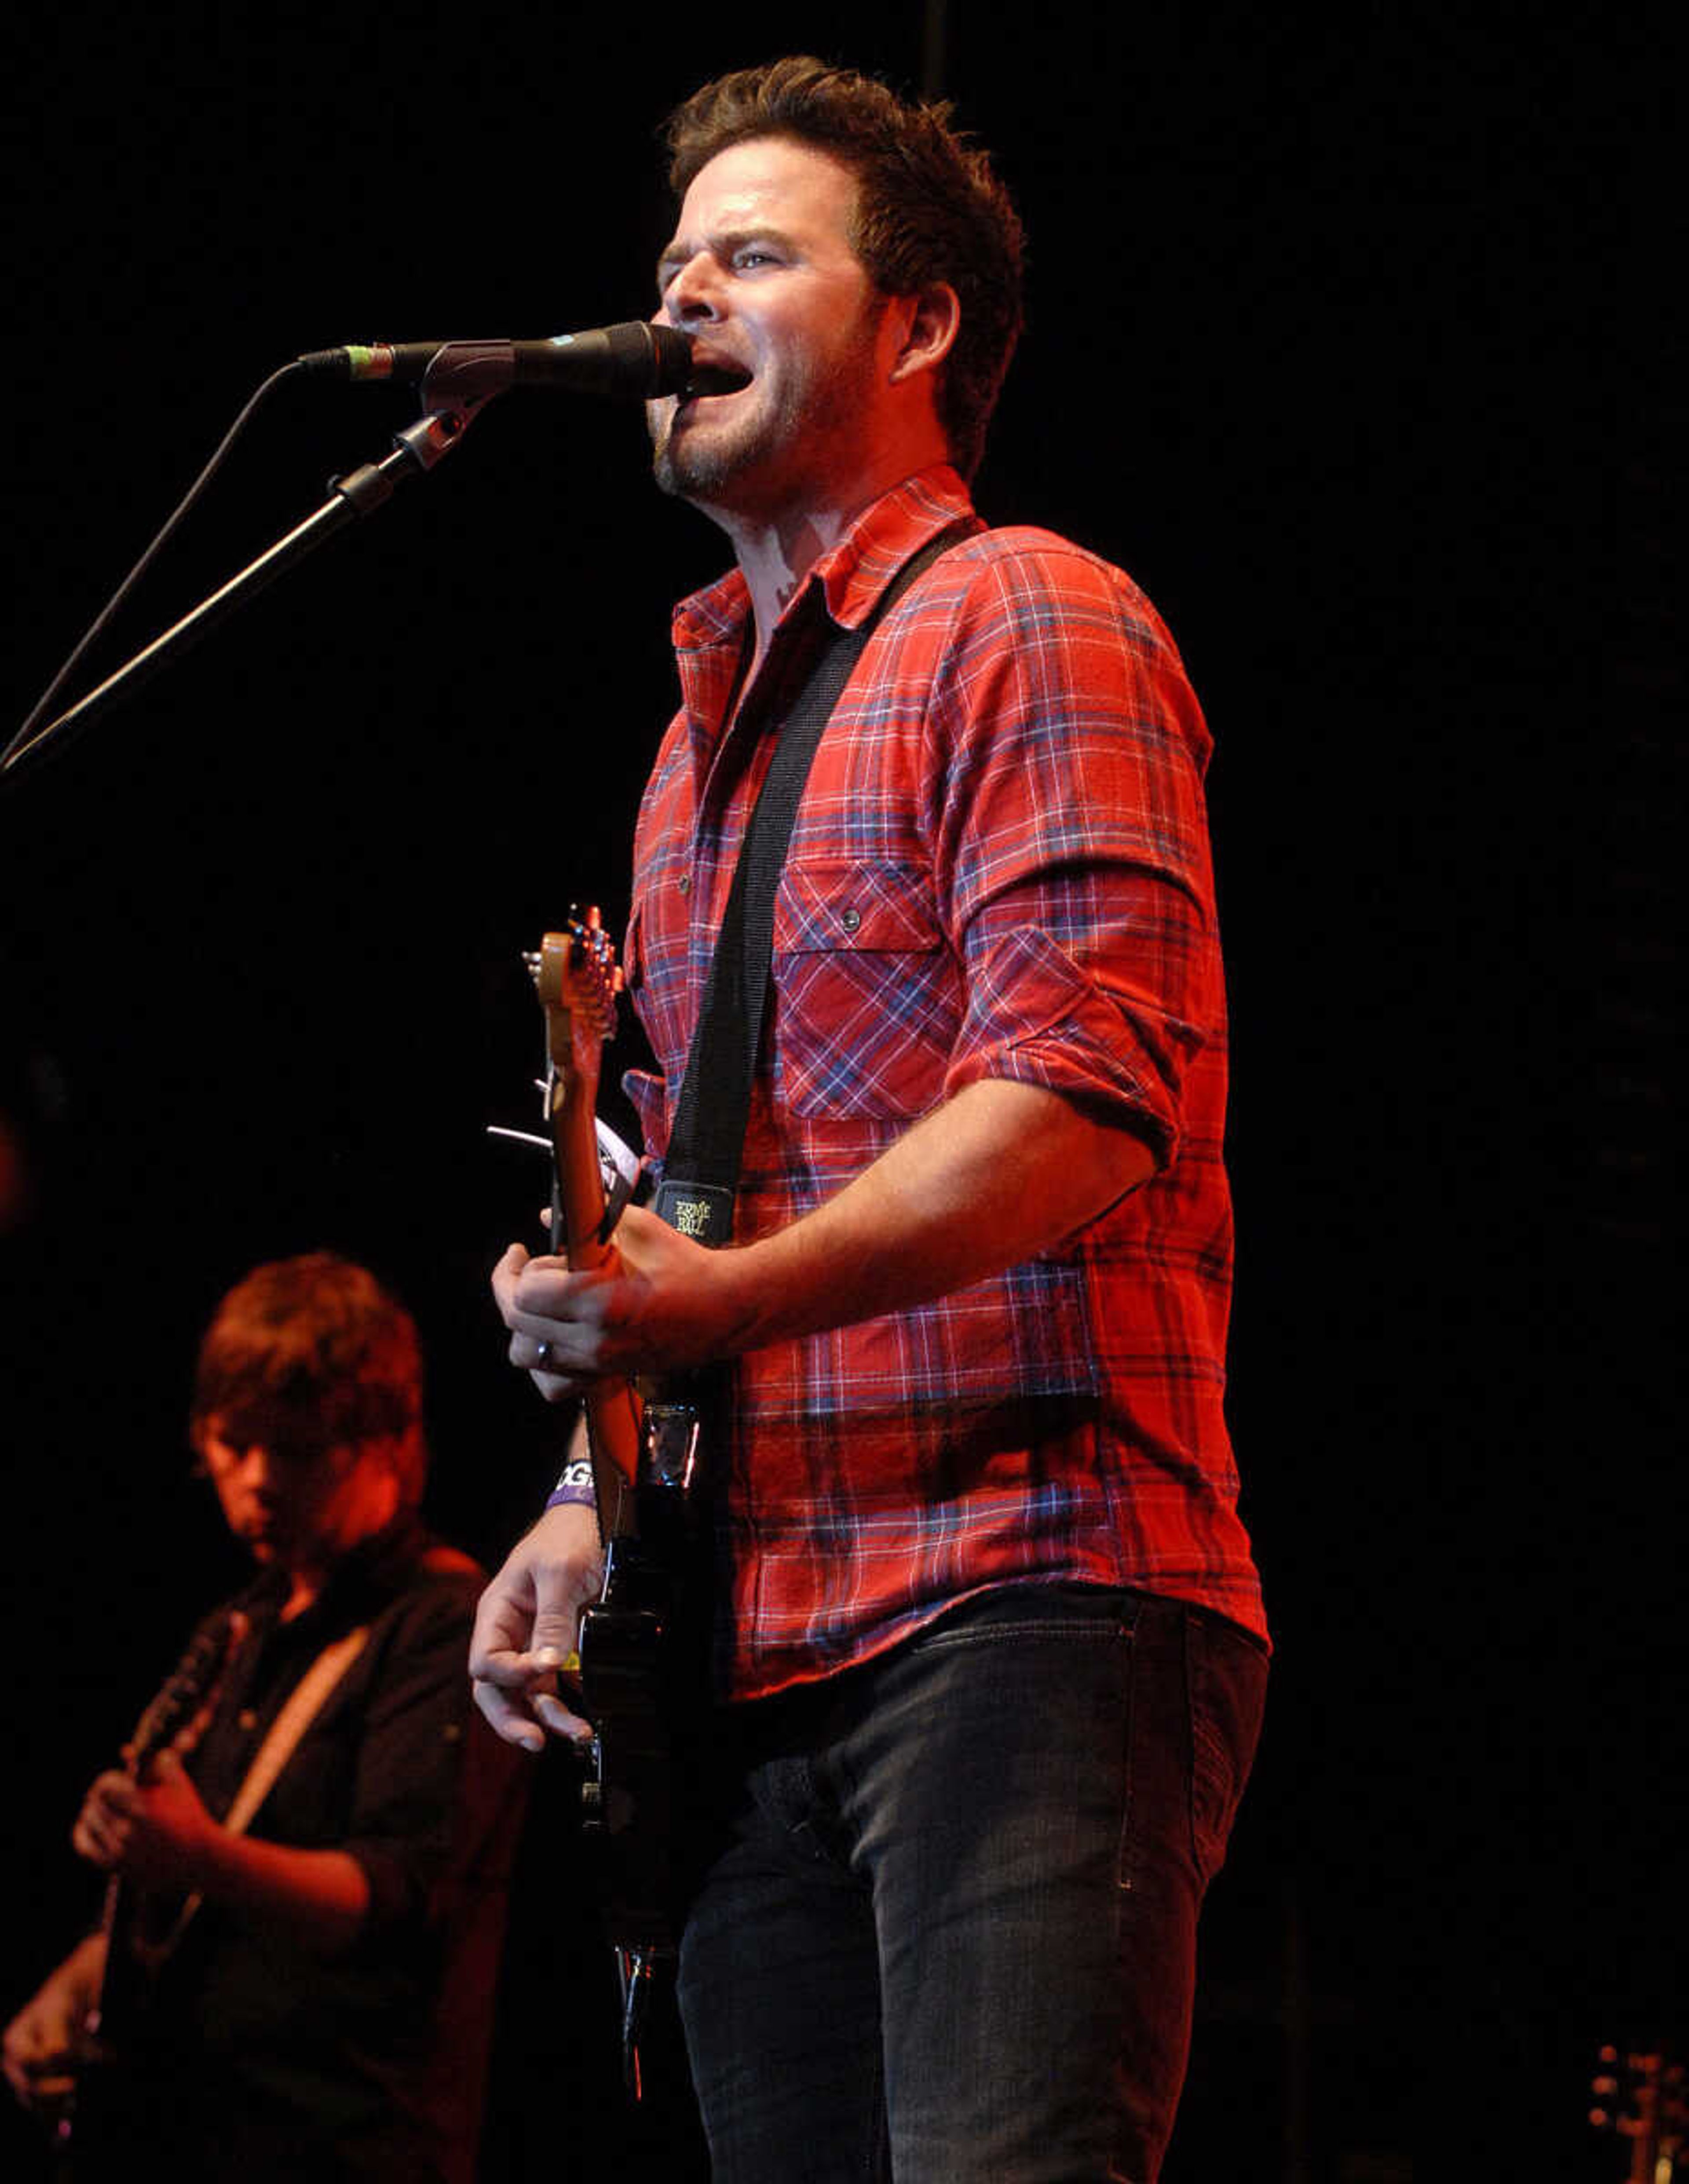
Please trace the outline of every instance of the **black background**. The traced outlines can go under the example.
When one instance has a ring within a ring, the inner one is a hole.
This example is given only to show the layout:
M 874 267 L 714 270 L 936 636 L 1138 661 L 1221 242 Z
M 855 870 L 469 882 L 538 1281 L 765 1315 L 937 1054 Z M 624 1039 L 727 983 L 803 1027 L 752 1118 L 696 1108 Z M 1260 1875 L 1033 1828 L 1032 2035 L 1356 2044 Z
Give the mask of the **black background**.
M 1656 304 L 1681 275 L 1667 202 L 1671 58 L 1646 8 L 1610 25 L 1430 9 L 1132 11 L 1056 1 L 1008 16 L 873 6 L 702 14 L 169 9 L 114 20 L 75 4 L 20 26 L 8 388 L 15 628 L 5 677 L 9 733 L 261 377 L 301 349 L 348 340 L 543 333 L 644 314 L 666 210 L 652 132 L 672 101 L 717 69 L 805 47 L 947 92 L 999 156 L 1034 241 L 1029 325 L 979 486 L 987 515 L 1067 529 L 1129 567 L 1173 623 L 1217 735 L 1212 807 L 1235 1022 L 1233 1162 L 1240 1231 L 1230 1410 L 1279 1650 L 1266 1746 L 1211 1919 L 1191 2087 L 1168 2176 L 1352 2184 L 1509 2173 L 1597 2178 L 1625 2165 L 1582 2122 L 1595 2042 L 1681 2035 L 1682 1492 L 1667 1422 L 1674 991 L 1667 895 L 1681 764 L 1665 515 L 1681 477 L 1681 368 Z M 181 1415 L 196 1335 L 222 1289 L 254 1261 L 328 1243 L 382 1271 L 416 1309 L 431 1351 L 438 1520 L 495 1562 L 550 1475 L 549 1423 L 504 1365 L 485 1272 L 539 1201 L 538 1173 L 482 1126 L 530 1119 L 539 1027 L 519 954 L 576 899 L 620 925 L 637 789 L 672 694 L 667 604 L 722 565 L 719 536 L 649 488 L 638 414 L 520 393 L 489 407 L 460 453 L 0 797 L 0 1264 L 4 1283 L 6 1892 L 0 2011 L 23 1999 L 93 1902 L 64 1839 L 79 1795 L 233 1564 L 184 1455 Z M 628 2127 L 606 2069 L 602 1961 L 567 1897 L 566 1847 L 538 1833 L 504 2044 L 494 2174 L 588 2175 L 607 2130 L 631 2130 L 633 2172 L 686 2174 L 692 2143 L 672 2089 Z M 270 402 L 98 662 L 107 669 L 322 499 L 326 477 L 384 454 L 413 397 L 289 383 Z M 5 2119 L 0 2164 L 33 2164 L 28 2132 Z

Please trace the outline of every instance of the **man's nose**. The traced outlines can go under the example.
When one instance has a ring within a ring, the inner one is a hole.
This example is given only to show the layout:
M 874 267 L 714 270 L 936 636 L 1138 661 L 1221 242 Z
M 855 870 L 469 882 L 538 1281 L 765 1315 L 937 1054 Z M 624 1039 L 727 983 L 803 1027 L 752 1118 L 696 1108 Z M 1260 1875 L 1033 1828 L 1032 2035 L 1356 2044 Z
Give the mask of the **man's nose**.
M 671 322 L 679 326 L 718 318 L 720 310 L 720 290 L 707 254 L 701 252 L 685 263 L 671 278 L 665 294 L 665 308 Z

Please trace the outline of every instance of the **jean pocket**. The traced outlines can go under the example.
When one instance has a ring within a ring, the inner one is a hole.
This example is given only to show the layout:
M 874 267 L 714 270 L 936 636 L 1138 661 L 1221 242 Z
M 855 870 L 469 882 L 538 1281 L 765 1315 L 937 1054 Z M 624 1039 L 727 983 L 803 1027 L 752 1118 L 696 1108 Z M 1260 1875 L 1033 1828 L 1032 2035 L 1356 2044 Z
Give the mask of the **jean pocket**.
M 1267 1678 L 1266 1657 L 1242 1633 L 1228 1630 L 1211 1618 L 1194 1613 L 1186 1618 L 1186 1656 L 1190 1742 L 1190 1820 L 1192 1854 L 1204 1886 L 1219 1870 L 1258 1739 Z

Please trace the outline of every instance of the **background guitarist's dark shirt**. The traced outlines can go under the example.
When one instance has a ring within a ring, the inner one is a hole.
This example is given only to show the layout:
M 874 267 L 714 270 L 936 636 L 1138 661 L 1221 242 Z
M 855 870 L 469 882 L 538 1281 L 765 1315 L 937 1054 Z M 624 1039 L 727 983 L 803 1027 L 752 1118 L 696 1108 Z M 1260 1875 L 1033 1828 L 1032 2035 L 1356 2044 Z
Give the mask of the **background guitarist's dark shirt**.
M 252 1835 L 301 1847 L 343 1849 L 363 1866 L 372 1892 L 367 1925 L 354 1950 L 332 1960 L 203 1905 L 159 1976 L 121 2080 L 123 2100 L 148 2110 L 143 2127 L 188 2176 L 251 2180 L 311 2174 L 315 2177 L 459 2181 L 472 2175 L 488 2036 L 522 1786 L 511 1755 L 486 1733 L 468 1706 L 462 1662 L 481 1574 L 407 1518 L 349 1556 L 311 1609 L 285 1624 L 278 1616 L 284 1589 L 266 1574 L 236 1602 L 253 1620 L 190 1767 L 212 1813 L 224 1815 L 279 1709 L 325 1647 L 361 1624 L 368 1640 L 315 1716 L 249 1825 Z

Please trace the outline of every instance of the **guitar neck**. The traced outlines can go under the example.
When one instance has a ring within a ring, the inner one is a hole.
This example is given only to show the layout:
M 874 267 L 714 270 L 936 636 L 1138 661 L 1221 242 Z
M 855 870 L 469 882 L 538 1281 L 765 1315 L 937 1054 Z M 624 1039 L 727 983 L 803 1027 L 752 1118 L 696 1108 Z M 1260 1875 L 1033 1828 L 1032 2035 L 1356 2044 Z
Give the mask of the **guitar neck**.
M 98 1932 L 105 1945 L 98 1975 L 89 1998 L 81 2028 L 83 2037 L 89 2044 L 99 2041 L 109 2011 L 109 1999 L 120 1975 L 121 1966 L 114 1967 L 114 1954 L 121 1954 L 127 1892 L 122 1876 L 114 1872 L 109 1875 L 104 1890 Z
M 549 1123 L 553 1149 L 553 1235 L 555 1247 L 575 1271 L 593 1271 L 616 1263 L 615 1246 L 603 1234 L 605 1204 L 594 1117 L 597 1086 L 596 1041 L 591 1028 L 577 1022 L 569 1026 L 566 1067 L 559 1025 L 554 1024 Z M 584 1399 L 599 1525 L 605 1539 L 631 1536 L 637 1529 L 636 1486 L 641 1442 L 641 1405 L 631 1382 L 622 1378 L 595 1381 Z
M 104 1945 L 78 2029 L 80 2053 L 74 2094 L 55 2122 L 53 2136 L 62 2177 L 107 2175 L 116 2148 L 104 2136 L 106 2101 L 100 2090 L 142 2008 L 153 1980 L 181 1938 L 190 1914 L 170 1899 L 150 1895 L 114 1871 L 107 1879 L 98 1930 Z M 132 1780 L 143 1780 L 159 1754 L 169 1748 L 184 1758 L 197 1747 L 209 1724 L 234 1656 L 249 1631 L 246 1613 L 231 1607 L 200 1627 L 176 1667 L 141 1715 L 127 1748 L 127 1769 Z M 161 1931 L 148 1919 L 162 1910 L 170 1914 Z
M 595 1380 L 584 1400 L 600 1529 L 605 1539 L 629 1536 L 638 1529 L 635 1492 L 642 1432 L 640 1404 L 631 1382 L 624 1378 Z M 558 1232 L 565 1237 L 564 1254 L 573 1270 L 592 1270 L 614 1263 L 615 1249 L 599 1237 L 605 1207 L 594 1140 L 591 1190 L 558 1188 L 553 1199 Z

